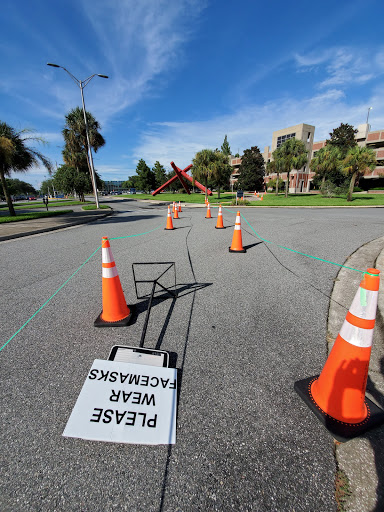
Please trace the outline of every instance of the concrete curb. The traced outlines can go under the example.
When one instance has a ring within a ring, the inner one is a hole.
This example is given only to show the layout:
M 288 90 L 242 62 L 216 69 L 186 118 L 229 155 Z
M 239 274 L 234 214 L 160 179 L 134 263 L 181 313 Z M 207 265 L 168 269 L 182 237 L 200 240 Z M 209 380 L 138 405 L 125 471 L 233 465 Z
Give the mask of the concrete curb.
M 351 495 L 344 506 L 344 510 L 350 512 L 378 512 L 384 509 L 384 425 L 368 432 L 362 436 L 342 444 L 335 441 L 335 452 L 337 469 L 343 471 L 348 478 Z M 328 318 L 327 348 L 329 352 L 340 329 L 361 281 L 362 274 L 342 267 L 336 279 L 330 302 Z M 384 308 L 384 289 L 382 284 L 379 293 L 378 307 L 370 362 L 370 366 L 367 387 L 367 396 L 384 409 L 384 332 L 383 328 Z M 346 260 L 345 266 L 362 270 L 372 267 L 379 269 L 383 277 L 384 271 L 384 236 L 366 244 L 361 247 Z

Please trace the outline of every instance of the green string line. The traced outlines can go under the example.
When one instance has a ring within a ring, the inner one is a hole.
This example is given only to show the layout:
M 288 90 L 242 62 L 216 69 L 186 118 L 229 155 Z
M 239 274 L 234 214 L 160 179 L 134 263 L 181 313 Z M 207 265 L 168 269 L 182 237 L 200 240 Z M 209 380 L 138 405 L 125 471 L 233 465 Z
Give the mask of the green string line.
M 262 238 L 253 228 L 249 223 L 242 213 L 240 213 L 241 216 L 250 228 L 255 234 L 259 239 L 266 243 L 268 243 L 284 249 L 291 252 L 316 260 L 351 270 L 364 274 L 375 275 L 368 272 L 357 269 L 340 264 L 327 260 L 298 251 L 275 243 Z M 236 213 L 228 209 L 225 210 L 231 213 Z
M 56 291 L 22 326 L 18 329 L 4 345 L 0 349 L 0 353 L 8 344 L 34 317 L 49 303 L 68 282 L 75 276 L 94 255 L 98 252 L 101 247 L 101 244 L 87 259 Z M 162 224 L 152 230 L 146 232 L 133 235 L 130 235 L 122 237 L 109 238 L 109 240 L 114 240 L 126 238 L 132 238 L 137 236 L 141 236 L 152 232 L 160 228 Z

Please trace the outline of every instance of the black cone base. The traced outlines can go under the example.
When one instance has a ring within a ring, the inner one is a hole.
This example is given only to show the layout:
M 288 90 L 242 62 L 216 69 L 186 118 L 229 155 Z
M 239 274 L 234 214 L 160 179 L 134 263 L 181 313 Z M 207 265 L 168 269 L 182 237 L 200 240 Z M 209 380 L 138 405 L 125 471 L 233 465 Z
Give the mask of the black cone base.
M 215 226 L 215 229 L 225 229 L 224 225 L 223 227 L 219 227 Z
M 164 230 L 173 230 L 176 228 L 172 227 L 174 228 L 164 228 Z
M 123 327 L 128 326 L 132 318 L 132 317 L 134 310 L 134 306 L 128 305 L 126 306 L 130 309 L 130 314 L 126 317 L 118 321 L 113 322 L 109 322 L 104 320 L 101 318 L 102 312 L 100 314 L 94 322 L 94 326 L 97 327 Z
M 239 250 L 234 250 L 230 248 L 229 247 L 229 252 L 234 253 L 246 253 L 246 250 L 245 249 Z
M 367 418 L 362 422 L 354 424 L 345 423 L 337 420 L 330 416 L 320 409 L 314 400 L 310 391 L 310 387 L 313 381 L 317 379 L 319 375 L 311 377 L 295 382 L 294 387 L 295 390 L 328 431 L 332 434 L 334 438 L 341 442 L 345 442 L 361 435 L 365 432 L 384 423 L 384 411 L 365 396 L 365 402 L 368 412 Z

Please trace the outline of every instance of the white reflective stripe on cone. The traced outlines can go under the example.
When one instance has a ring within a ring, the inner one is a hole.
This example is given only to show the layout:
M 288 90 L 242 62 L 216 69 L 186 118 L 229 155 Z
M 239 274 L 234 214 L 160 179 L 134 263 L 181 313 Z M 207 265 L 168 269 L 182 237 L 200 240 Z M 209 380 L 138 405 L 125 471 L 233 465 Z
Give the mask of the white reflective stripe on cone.
M 112 278 L 118 276 L 118 274 L 116 266 L 109 268 L 102 268 L 102 277 L 105 278 Z
M 373 329 L 367 329 L 361 328 L 354 326 L 345 320 L 339 333 L 340 336 L 347 342 L 355 346 L 362 348 L 367 348 L 372 346 Z
M 378 291 L 373 291 L 364 289 L 360 287 L 355 296 L 351 306 L 349 312 L 358 317 L 363 319 L 370 320 L 374 320 L 376 316 L 378 297 Z
M 102 248 L 102 262 L 105 263 L 110 263 L 114 262 L 114 260 L 110 246 L 105 248 Z

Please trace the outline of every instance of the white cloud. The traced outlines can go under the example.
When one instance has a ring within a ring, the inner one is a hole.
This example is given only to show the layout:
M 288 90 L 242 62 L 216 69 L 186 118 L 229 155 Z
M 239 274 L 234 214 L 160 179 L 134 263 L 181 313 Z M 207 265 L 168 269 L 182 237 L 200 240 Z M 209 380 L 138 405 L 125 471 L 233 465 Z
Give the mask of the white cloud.
M 254 104 L 230 114 L 212 119 L 195 122 L 167 122 L 151 124 L 142 135 L 139 145 L 135 148 L 134 153 L 136 160 L 142 158 L 151 166 L 157 159 L 165 166 L 169 167 L 169 162 L 174 161 L 180 167 L 185 167 L 190 163 L 196 152 L 204 148 L 220 148 L 226 133 L 233 154 L 256 145 L 263 151 L 264 147 L 271 145 L 273 131 L 302 123 L 312 124 L 316 126 L 315 140 L 322 140 L 328 137 L 329 133 L 342 122 L 346 122 L 355 126 L 364 123 L 366 114 L 366 102 L 346 103 L 344 92 L 338 89 L 331 89 L 311 97 L 300 99 L 283 99 L 279 98 L 263 105 Z M 375 104 L 375 98 L 381 97 L 378 90 L 376 96 L 369 99 L 369 104 Z
M 305 55 L 295 54 L 295 58 L 299 72 L 305 71 L 322 70 L 322 76 L 327 75 L 317 84 L 319 88 L 325 88 L 337 86 L 342 86 L 347 87 L 356 84 L 360 85 L 375 79 L 384 72 L 384 50 L 382 49 L 376 52 L 352 47 L 336 47 L 321 51 L 314 51 Z

